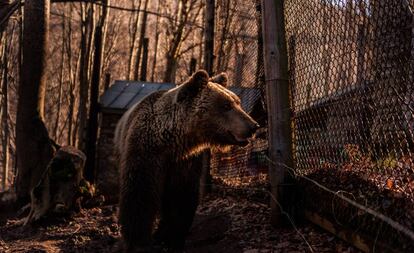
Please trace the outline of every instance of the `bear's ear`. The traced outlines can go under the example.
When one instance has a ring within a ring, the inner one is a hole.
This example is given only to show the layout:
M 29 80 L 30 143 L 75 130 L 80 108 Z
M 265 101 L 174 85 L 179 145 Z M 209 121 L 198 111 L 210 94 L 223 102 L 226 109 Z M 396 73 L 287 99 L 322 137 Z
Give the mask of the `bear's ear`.
M 203 88 L 207 86 L 209 78 L 208 73 L 204 70 L 199 70 L 193 74 L 190 78 L 189 80 L 182 84 L 177 95 L 176 100 L 178 102 L 183 100 L 186 99 L 195 97 Z
M 210 81 L 216 83 L 217 83 L 223 86 L 223 87 L 227 87 L 228 83 L 228 78 L 227 74 L 223 72 L 224 73 L 221 73 L 217 75 L 210 78 Z

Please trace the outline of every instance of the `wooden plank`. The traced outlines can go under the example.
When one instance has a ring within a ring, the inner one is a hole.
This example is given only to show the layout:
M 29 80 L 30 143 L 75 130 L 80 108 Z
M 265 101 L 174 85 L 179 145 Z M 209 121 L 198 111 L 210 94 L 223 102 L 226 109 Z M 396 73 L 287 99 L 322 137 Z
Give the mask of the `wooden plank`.
M 374 240 L 358 233 L 354 231 L 333 223 L 327 219 L 314 212 L 310 211 L 305 211 L 305 218 L 311 222 L 317 225 L 327 231 L 333 234 L 343 240 L 351 244 L 362 251 L 367 253 L 376 252 L 383 252 L 402 253 L 402 251 L 396 250 L 391 248 L 384 243 L 379 241 Z
M 281 196 L 285 194 L 280 186 L 285 182 L 286 166 L 293 167 L 292 150 L 291 113 L 289 97 L 288 66 L 283 10 L 284 0 L 262 0 L 262 23 L 263 39 L 264 59 L 265 81 L 267 101 L 268 123 L 269 157 L 274 162 L 269 165 L 269 175 L 271 187 L 271 192 L 273 196 L 270 203 L 272 211 L 271 221 L 273 225 L 281 225 L 283 220 L 282 214 L 278 202 L 282 199 L 288 199 Z

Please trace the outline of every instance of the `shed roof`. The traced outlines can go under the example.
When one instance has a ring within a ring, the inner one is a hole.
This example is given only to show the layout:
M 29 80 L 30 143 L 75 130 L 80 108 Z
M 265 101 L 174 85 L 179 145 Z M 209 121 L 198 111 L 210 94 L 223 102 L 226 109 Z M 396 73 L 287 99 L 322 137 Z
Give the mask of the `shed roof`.
M 121 109 L 126 110 L 128 109 L 138 102 L 139 102 L 146 96 L 156 91 L 163 90 L 168 90 L 176 86 L 171 83 L 152 83 L 148 82 L 132 81 L 116 80 L 114 84 L 108 88 L 100 98 L 100 104 L 102 108 L 117 109 Z
M 137 81 L 131 81 L 117 80 L 113 85 L 108 88 L 100 98 L 100 104 L 103 109 L 127 110 L 135 104 L 139 102 L 145 97 L 153 92 L 161 90 L 168 90 L 176 86 L 175 84 L 169 83 L 156 83 Z M 241 98 L 243 109 L 250 113 L 256 103 L 259 99 L 261 94 L 259 88 L 233 87 L 228 88 Z

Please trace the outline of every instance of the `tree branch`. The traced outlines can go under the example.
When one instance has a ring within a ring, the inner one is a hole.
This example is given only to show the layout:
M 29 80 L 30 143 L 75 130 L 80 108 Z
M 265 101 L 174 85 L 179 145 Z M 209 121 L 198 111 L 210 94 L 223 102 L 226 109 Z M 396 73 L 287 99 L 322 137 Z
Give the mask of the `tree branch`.
M 118 6 L 104 4 L 100 1 L 86 0 L 51 0 L 51 3 L 65 3 L 82 2 L 95 4 L 100 6 L 109 8 L 122 11 L 147 13 L 149 15 L 153 15 L 170 20 L 174 21 L 174 18 L 170 16 L 151 11 L 138 8 L 130 8 Z M 23 5 L 25 4 L 21 0 L 17 0 L 10 4 L 8 0 L 0 0 L 0 33 L 4 28 L 3 24 L 6 24 L 10 16 L 17 10 L 19 6 Z M 204 27 L 194 22 L 186 22 L 185 24 L 201 29 Z
M 20 5 L 20 0 L 17 0 L 12 3 L 11 4 L 9 0 L 0 0 L 0 33 L 4 30 L 11 15 L 17 10 Z

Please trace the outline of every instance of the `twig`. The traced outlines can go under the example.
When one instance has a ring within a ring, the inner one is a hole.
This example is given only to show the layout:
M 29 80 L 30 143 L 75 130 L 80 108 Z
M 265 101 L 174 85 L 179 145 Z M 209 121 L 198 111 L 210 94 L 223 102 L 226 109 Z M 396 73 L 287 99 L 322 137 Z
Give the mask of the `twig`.
M 81 228 L 81 225 L 80 224 L 76 224 L 76 229 L 75 230 L 71 232 L 71 234 L 75 234 L 78 233 Z
M 21 4 L 21 1 L 17 0 L 16 1 L 9 5 L 8 8 L 10 8 L 8 12 L 6 14 L 0 21 L 0 29 L 8 20 L 18 8 Z

